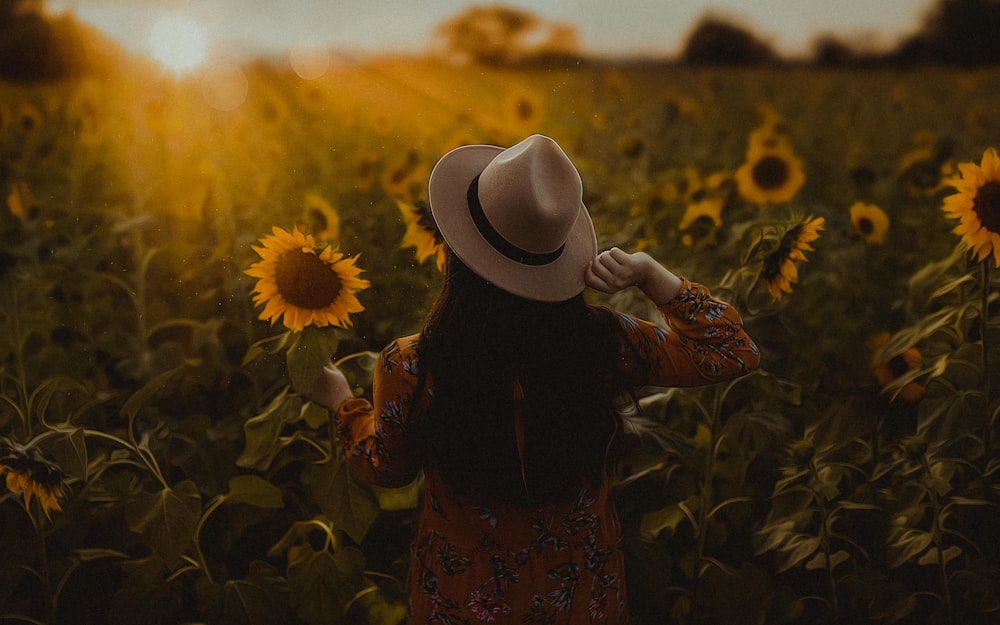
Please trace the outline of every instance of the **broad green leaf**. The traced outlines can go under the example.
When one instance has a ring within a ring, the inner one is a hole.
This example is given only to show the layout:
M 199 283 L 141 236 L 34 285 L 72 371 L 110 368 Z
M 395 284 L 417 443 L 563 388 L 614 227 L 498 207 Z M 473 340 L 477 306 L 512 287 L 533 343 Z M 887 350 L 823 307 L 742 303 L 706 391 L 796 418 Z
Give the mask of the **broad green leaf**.
M 288 582 L 269 564 L 258 560 L 251 563 L 249 573 L 245 579 L 227 581 L 223 587 L 223 612 L 222 625 L 264 625 L 286 622 L 290 609 Z
M 827 567 L 827 556 L 825 552 L 818 552 L 811 560 L 805 564 L 805 569 L 809 570 L 824 569 Z M 839 564 L 849 560 L 850 556 L 847 551 L 839 550 L 830 555 L 829 561 L 831 569 L 835 569 Z
M 246 366 L 249 363 L 264 354 L 275 354 L 286 346 L 292 333 L 289 330 L 280 334 L 262 339 L 250 346 L 242 361 L 242 366 Z
M 337 625 L 343 621 L 347 607 L 358 594 L 370 585 L 363 574 L 365 563 L 363 554 L 353 547 L 332 553 L 324 550 L 318 551 L 307 550 L 288 566 L 288 581 L 291 592 L 292 602 L 299 617 L 311 625 Z
M 308 326 L 294 337 L 286 353 L 286 360 L 289 376 L 296 391 L 303 394 L 310 389 L 318 378 L 323 368 L 332 358 L 336 352 L 339 341 L 336 329 L 331 327 L 321 328 L 313 326 Z
M 187 365 L 181 364 L 156 376 L 142 387 L 133 393 L 123 405 L 121 409 L 121 414 L 126 415 L 130 421 L 135 418 L 139 411 L 148 403 L 152 396 L 170 381 L 173 376 Z
M 787 541 L 781 548 L 782 556 L 780 559 L 781 562 L 778 568 L 778 572 L 783 572 L 796 566 L 814 553 L 820 546 L 821 542 L 819 538 L 805 535 L 796 535 Z
M 286 424 L 297 420 L 301 403 L 297 397 L 289 397 L 287 387 L 270 402 L 263 412 L 247 420 L 244 424 L 245 446 L 236 463 L 238 467 L 266 469 L 282 446 L 279 439 L 282 430 Z
M 303 402 L 301 414 L 302 419 L 312 430 L 317 430 L 325 426 L 330 423 L 330 411 L 326 408 L 310 401 Z
M 923 552 L 933 541 L 932 533 L 921 530 L 912 529 L 906 531 L 890 546 L 895 555 L 889 562 L 890 567 L 894 568 L 902 565 L 909 561 L 917 555 Z
M 946 565 L 952 560 L 962 554 L 962 549 L 958 546 L 954 545 L 947 548 L 941 553 L 936 546 L 929 549 L 918 559 L 917 564 L 924 566 L 939 566 L 939 552 L 941 555 L 941 564 Z
M 255 475 L 238 475 L 229 480 L 229 489 L 224 498 L 224 503 L 242 503 L 264 508 L 281 508 L 284 504 L 281 490 L 266 480 Z
M 664 531 L 669 530 L 667 537 L 672 536 L 678 527 L 687 517 L 679 506 L 671 506 L 659 510 L 643 514 L 641 520 L 639 530 L 639 534 L 642 539 L 650 541 L 656 540 Z
M 412 483 L 401 488 L 387 488 L 372 486 L 371 488 L 377 499 L 379 509 L 387 511 L 392 511 L 414 509 L 418 506 L 421 492 L 423 487 L 423 480 L 418 479 Z
M 404 603 L 392 602 L 379 588 L 372 588 L 370 592 L 364 592 L 354 601 L 364 609 L 367 625 L 401 625 L 405 622 L 407 615 L 407 607 Z
M 163 560 L 167 567 L 172 569 L 178 565 L 181 557 L 192 541 L 201 511 L 201 499 L 197 488 L 192 481 L 182 481 L 173 488 L 167 487 L 156 493 L 141 492 L 126 501 L 125 508 L 126 521 L 130 530 L 143 536 L 149 545 Z
M 349 473 L 343 455 L 338 453 L 323 463 L 309 465 L 303 470 L 302 481 L 323 512 L 333 523 L 334 527 L 347 533 L 351 538 L 360 543 L 377 516 L 379 511 L 376 500 L 371 490 L 353 478 Z

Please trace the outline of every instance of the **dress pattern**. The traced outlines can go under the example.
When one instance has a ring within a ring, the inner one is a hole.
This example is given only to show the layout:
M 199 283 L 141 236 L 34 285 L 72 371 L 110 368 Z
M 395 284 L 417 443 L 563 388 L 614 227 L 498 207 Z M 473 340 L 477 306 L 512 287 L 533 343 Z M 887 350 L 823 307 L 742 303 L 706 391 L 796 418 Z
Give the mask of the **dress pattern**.
M 475 498 L 452 496 L 435 470 L 423 466 L 422 427 L 434 391 L 431 379 L 418 388 L 419 366 L 415 350 L 418 334 L 395 340 L 381 352 L 375 375 L 372 401 L 356 397 L 343 402 L 337 412 L 338 436 L 353 475 L 387 488 L 405 486 L 424 471 L 423 502 L 407 580 L 411 625 L 472 625 L 478 623 L 548 625 L 625 624 L 628 619 L 623 554 L 619 545 L 621 529 L 606 480 L 600 487 L 583 487 L 578 496 L 565 503 L 528 507 Z M 745 331 L 738 313 L 729 305 L 712 297 L 705 287 L 682 278 L 682 289 L 674 299 L 658 308 L 667 327 L 610 310 L 622 330 L 618 369 L 633 386 L 704 386 L 752 372 L 759 364 L 759 351 Z

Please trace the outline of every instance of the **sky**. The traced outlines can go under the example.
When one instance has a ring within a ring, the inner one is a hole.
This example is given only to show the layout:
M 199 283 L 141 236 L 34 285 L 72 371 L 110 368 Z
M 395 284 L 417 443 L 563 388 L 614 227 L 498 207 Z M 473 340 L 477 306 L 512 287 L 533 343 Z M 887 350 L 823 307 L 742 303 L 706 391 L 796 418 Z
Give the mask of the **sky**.
M 433 28 L 469 5 L 469 0 L 48 0 L 46 6 L 55 13 L 68 11 L 107 34 L 132 52 L 148 52 L 156 20 L 166 15 L 182 15 L 202 31 L 206 46 L 221 54 L 270 53 L 286 51 L 295 46 L 325 47 L 358 52 L 424 51 L 430 45 Z M 622 56 L 640 54 L 668 56 L 678 53 L 690 29 L 707 13 L 737 20 L 784 55 L 808 54 L 811 41 L 820 33 L 835 35 L 851 43 L 863 42 L 887 46 L 916 31 L 935 0 L 510 0 L 504 4 L 531 11 L 545 20 L 569 23 L 576 28 L 585 52 Z

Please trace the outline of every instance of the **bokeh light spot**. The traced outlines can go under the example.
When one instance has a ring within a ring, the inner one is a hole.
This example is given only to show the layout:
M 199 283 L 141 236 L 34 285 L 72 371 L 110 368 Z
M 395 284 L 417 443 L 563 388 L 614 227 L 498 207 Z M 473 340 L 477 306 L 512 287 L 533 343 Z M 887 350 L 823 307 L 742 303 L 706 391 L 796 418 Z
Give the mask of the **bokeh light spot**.
M 187 73 L 199 66 L 205 60 L 208 50 L 208 34 L 206 28 L 192 17 L 181 14 L 167 14 L 157 20 L 152 27 L 149 40 L 149 49 L 154 59 L 177 74 Z
M 289 61 L 292 68 L 300 78 L 308 80 L 316 79 L 324 75 L 329 67 L 331 61 L 329 52 L 319 47 L 306 44 L 298 44 L 289 51 Z
M 204 72 L 201 82 L 202 94 L 207 104 L 217 110 L 228 111 L 234 110 L 244 103 L 248 94 L 248 80 L 245 74 L 237 65 L 226 63 L 217 63 Z

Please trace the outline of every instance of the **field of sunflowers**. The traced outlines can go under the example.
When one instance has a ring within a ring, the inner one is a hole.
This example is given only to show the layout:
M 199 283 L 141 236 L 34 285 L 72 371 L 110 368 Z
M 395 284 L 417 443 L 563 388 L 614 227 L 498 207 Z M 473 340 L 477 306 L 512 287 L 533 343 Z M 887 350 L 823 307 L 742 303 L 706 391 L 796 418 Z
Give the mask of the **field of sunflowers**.
M 399 624 L 405 617 L 404 579 L 419 487 L 375 489 L 347 476 L 328 413 L 299 396 L 333 355 L 362 393 L 369 392 L 373 355 L 392 338 L 416 331 L 440 285 L 440 250 L 426 212 L 425 185 L 431 166 L 449 149 L 468 142 L 510 145 L 536 131 L 555 137 L 579 167 L 601 246 L 645 251 L 736 305 L 763 354 L 762 371 L 716 388 L 644 390 L 627 430 L 627 452 L 614 466 L 615 491 L 624 525 L 632 619 L 636 624 L 809 623 L 986 624 L 1000 620 L 1000 431 L 1000 275 L 1000 69 L 700 68 L 646 64 L 507 69 L 447 65 L 421 58 L 339 59 L 324 75 L 305 80 L 279 61 L 229 68 L 225 84 L 169 77 L 131 60 L 104 74 L 33 86 L 0 83 L 0 529 L 0 623 Z M 591 298 L 652 319 L 654 311 L 633 292 Z

